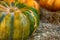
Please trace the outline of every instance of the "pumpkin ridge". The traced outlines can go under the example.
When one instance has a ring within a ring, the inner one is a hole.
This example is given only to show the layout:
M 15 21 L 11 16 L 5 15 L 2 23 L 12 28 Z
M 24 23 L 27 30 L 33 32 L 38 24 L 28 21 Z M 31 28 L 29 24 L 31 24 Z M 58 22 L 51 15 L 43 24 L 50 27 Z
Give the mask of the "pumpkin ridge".
M 34 8 L 28 8 L 32 11 L 33 11 L 34 16 L 37 18 L 37 22 L 38 22 L 37 24 L 39 25 L 39 17 L 37 10 Z
M 4 13 L 0 18 L 0 24 L 2 22 L 6 15 Z
M 13 40 L 13 36 L 14 26 L 14 15 L 11 15 L 11 23 L 10 27 L 11 25 L 10 30 L 10 38 L 8 39 Z
M 53 10 L 55 5 L 56 0 L 54 0 L 53 4 L 52 5 Z M 51 8 L 51 10 L 52 10 L 52 9 Z
M 30 27 L 30 32 L 29 36 L 30 36 L 34 29 L 34 20 L 35 22 L 34 18 L 30 13 L 30 11 L 25 11 L 24 14 L 28 16 L 31 22 Z

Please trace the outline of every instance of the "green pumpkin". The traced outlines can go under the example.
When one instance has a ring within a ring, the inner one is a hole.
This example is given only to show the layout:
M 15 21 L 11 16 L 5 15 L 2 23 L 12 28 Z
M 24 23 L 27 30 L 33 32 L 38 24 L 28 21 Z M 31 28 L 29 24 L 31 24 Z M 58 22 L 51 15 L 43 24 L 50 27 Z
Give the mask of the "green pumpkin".
M 30 36 L 31 36 L 38 26 L 39 24 L 39 18 L 37 10 L 35 8 L 26 6 L 25 4 L 16 2 L 12 3 L 5 2 L 1 1 L 0 4 L 0 40 L 25 40 Z

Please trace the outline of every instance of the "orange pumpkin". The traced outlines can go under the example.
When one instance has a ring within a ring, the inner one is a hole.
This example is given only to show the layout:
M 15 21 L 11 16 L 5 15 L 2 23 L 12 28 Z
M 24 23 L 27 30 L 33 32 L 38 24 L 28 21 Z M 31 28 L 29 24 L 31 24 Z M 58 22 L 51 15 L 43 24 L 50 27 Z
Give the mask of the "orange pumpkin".
M 39 7 L 38 3 L 34 0 L 19 0 L 19 2 L 24 3 L 29 6 L 34 7 L 35 7 L 38 11 Z
M 33 1 L 34 6 L 33 4 L 33 6 L 39 11 L 39 7 L 40 8 L 38 3 L 35 1 Z
M 60 0 L 39 0 L 40 6 L 47 9 L 51 11 L 56 11 L 60 10 Z

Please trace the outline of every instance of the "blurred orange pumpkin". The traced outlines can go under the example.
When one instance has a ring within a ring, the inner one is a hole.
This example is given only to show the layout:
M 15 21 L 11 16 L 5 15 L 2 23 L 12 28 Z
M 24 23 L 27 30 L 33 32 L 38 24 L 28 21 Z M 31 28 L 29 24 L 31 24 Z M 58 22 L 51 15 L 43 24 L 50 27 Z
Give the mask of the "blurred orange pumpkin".
M 35 7 L 38 11 L 39 7 L 38 3 L 34 0 L 18 0 L 22 3 L 24 3 L 28 5 L 28 6 Z
M 40 8 L 38 3 L 35 1 L 33 1 L 34 6 L 33 4 L 33 6 L 39 11 L 39 7 Z
M 60 10 L 60 0 L 39 0 L 40 6 L 47 9 L 51 11 L 56 11 Z

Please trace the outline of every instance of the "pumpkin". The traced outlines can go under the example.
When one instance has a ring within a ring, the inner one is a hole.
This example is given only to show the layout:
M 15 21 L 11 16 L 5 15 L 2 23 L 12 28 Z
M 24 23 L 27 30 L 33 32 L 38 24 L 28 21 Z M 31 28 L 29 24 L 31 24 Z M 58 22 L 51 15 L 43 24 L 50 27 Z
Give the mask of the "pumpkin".
M 38 10 L 39 10 L 39 6 L 38 3 L 34 0 L 25 0 L 25 2 L 24 3 L 29 6 L 31 6 L 37 9 Z
M 39 7 L 38 3 L 34 0 L 18 0 L 18 2 L 23 3 L 27 5 L 35 8 L 39 11 Z M 3 1 L 14 2 L 14 0 L 13 0 L 5 0 Z
M 60 0 L 39 0 L 40 6 L 51 11 L 59 11 L 60 9 Z
M 38 3 L 35 1 L 33 1 L 34 6 L 33 4 L 33 6 L 39 11 L 40 7 Z
M 37 28 L 39 24 L 39 17 L 38 13 L 36 9 L 32 7 L 30 7 L 24 4 L 17 1 L 13 2 L 0 1 L 0 40 L 25 40 L 34 33 L 34 32 Z

